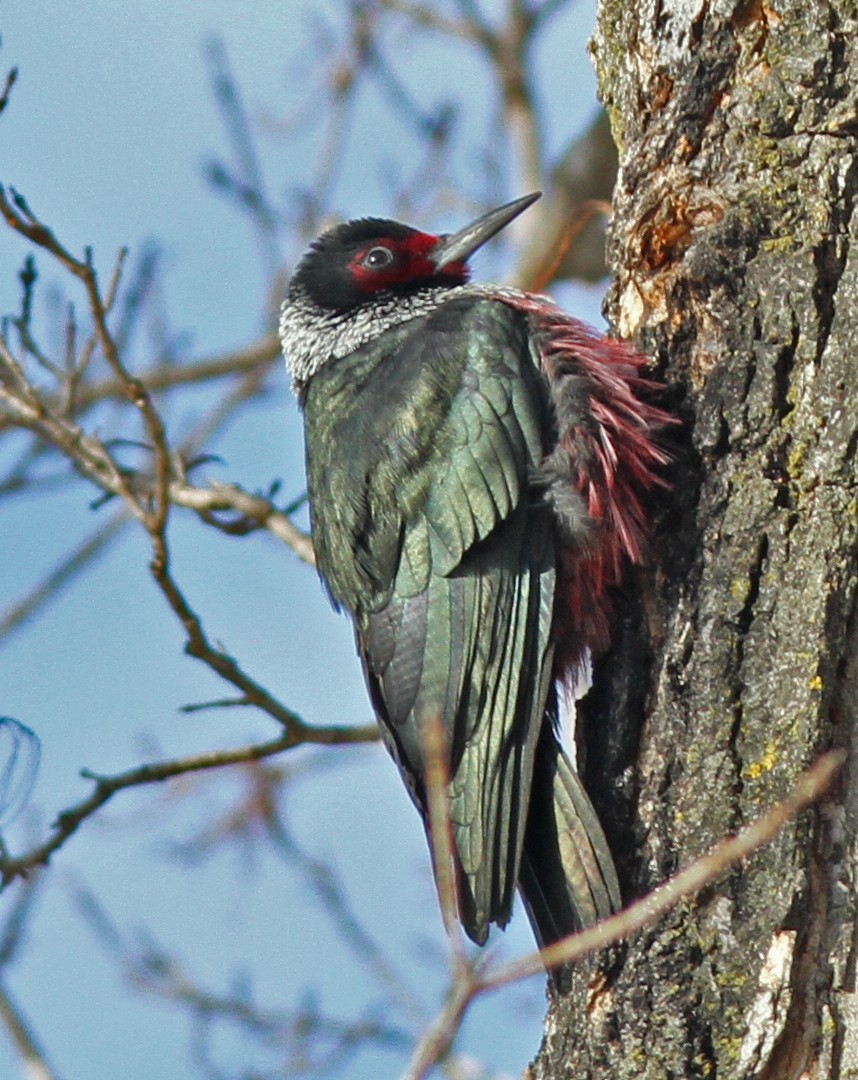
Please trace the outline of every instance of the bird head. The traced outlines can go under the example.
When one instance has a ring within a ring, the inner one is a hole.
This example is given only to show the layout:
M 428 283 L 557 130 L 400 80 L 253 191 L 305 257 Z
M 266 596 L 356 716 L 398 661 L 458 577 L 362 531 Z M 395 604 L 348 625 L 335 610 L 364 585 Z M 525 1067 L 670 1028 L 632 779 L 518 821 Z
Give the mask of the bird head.
M 321 235 L 300 262 L 293 276 L 290 292 L 301 292 L 320 308 L 341 312 L 356 308 L 382 294 L 410 293 L 428 287 L 448 287 L 465 284 L 469 277 L 468 258 L 540 197 L 533 193 L 487 212 L 456 233 L 440 235 L 426 233 L 394 221 L 374 218 L 362 218 L 339 225 Z

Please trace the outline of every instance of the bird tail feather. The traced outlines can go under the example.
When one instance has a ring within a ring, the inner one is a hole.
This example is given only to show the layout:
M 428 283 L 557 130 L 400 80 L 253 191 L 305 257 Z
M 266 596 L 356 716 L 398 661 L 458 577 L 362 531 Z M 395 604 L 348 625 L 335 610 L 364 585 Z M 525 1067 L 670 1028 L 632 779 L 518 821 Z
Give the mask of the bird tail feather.
M 554 734 L 550 721 L 546 721 L 537 749 L 529 812 L 519 876 L 519 887 L 537 942 L 543 948 L 621 908 L 621 897 L 615 868 L 603 830 L 580 780 Z

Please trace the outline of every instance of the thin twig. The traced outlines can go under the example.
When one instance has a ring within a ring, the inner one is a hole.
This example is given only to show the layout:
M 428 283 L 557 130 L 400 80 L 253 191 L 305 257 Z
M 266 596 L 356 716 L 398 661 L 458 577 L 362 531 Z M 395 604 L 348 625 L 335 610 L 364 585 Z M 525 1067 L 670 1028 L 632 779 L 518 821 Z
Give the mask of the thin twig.
M 214 991 L 203 987 L 179 958 L 150 939 L 142 948 L 129 945 L 94 893 L 78 885 L 74 890 L 76 905 L 106 952 L 120 963 L 128 979 L 135 987 L 187 1009 L 197 1023 L 195 1060 L 207 1059 L 211 1052 L 211 1025 L 216 1022 L 229 1025 L 257 1041 L 261 1048 L 276 1054 L 281 1067 L 276 1075 L 290 1075 L 288 1061 L 301 1062 L 300 1073 L 322 1074 L 363 1044 L 387 1046 L 402 1051 L 408 1044 L 410 1034 L 389 1020 L 361 1019 L 345 1020 L 326 1015 L 312 1002 L 293 1010 L 269 1008 L 257 1003 L 247 988 L 230 992 Z
M 243 698 L 281 723 L 294 742 L 304 741 L 308 730 L 296 715 L 243 670 L 235 659 L 211 644 L 199 618 L 172 575 L 167 530 L 169 507 L 181 496 L 196 495 L 196 511 L 205 517 L 219 508 L 212 492 L 206 493 L 206 505 L 200 505 L 201 492 L 175 480 L 182 464 L 170 451 L 163 422 L 146 388 L 125 369 L 107 325 L 107 308 L 100 295 L 89 250 L 84 261 L 77 260 L 59 243 L 52 231 L 36 219 L 21 196 L 15 195 L 13 207 L 0 187 L 0 208 L 13 228 L 50 252 L 84 283 L 101 349 L 127 399 L 142 414 L 148 447 L 154 459 L 151 476 L 145 478 L 120 466 L 101 440 L 85 434 L 72 420 L 49 412 L 7 350 L 3 351 L 4 382 L 11 382 L 11 389 L 0 383 L 0 395 L 20 423 L 63 451 L 83 473 L 110 494 L 119 495 L 149 535 L 152 549 L 151 574 L 176 617 L 181 621 L 187 635 L 186 652 L 203 662 L 242 693 Z M 313 557 L 310 542 L 267 502 L 232 489 L 221 489 L 221 507 L 226 500 L 246 518 L 276 531 L 309 561 Z M 123 258 L 120 253 L 108 290 L 107 304 L 115 300 Z
M 295 717 L 292 726 L 275 740 L 229 750 L 215 751 L 187 757 L 145 764 L 116 775 L 102 776 L 85 769 L 81 774 L 95 784 L 89 796 L 59 814 L 53 826 L 53 832 L 46 840 L 23 855 L 0 859 L 0 878 L 3 888 L 16 877 L 24 875 L 33 867 L 47 863 L 52 855 L 68 840 L 82 823 L 104 805 L 118 792 L 126 789 L 165 781 L 176 776 L 260 760 L 302 744 L 346 745 L 374 741 L 379 737 L 375 725 L 352 727 L 333 725 L 322 727 L 310 727 Z
M 233 511 L 248 520 L 255 522 L 258 528 L 266 530 L 293 550 L 300 559 L 311 566 L 316 563 L 311 537 L 297 528 L 285 513 L 281 511 L 268 499 L 245 491 L 236 485 L 228 485 L 215 482 L 204 488 L 184 483 L 175 483 L 170 485 L 170 496 L 175 505 L 193 510 L 202 516 L 209 515 L 221 511 Z
M 5 977 L 5 972 L 16 960 L 22 947 L 26 944 L 29 921 L 33 912 L 35 902 L 46 876 L 40 873 L 33 873 L 20 883 L 12 901 L 11 909 L 6 913 L 0 933 L 0 980 Z
M 479 983 L 472 978 L 460 976 L 452 982 L 444 1007 L 428 1030 L 423 1034 L 405 1071 L 400 1080 L 422 1080 L 435 1065 L 445 1059 L 450 1052 L 453 1041 L 461 1026 L 466 1012 L 478 990 Z
M 21 195 L 13 193 L 14 205 L 7 197 L 4 189 L 0 185 L 0 211 L 10 227 L 33 243 L 47 251 L 83 284 L 89 302 L 90 312 L 103 356 L 122 386 L 126 399 L 139 411 L 155 456 L 155 471 L 154 500 L 150 508 L 141 507 L 119 474 L 118 483 L 122 496 L 131 507 L 136 505 L 139 516 L 148 517 L 153 528 L 160 528 L 166 520 L 169 509 L 168 491 L 170 476 L 170 462 L 165 430 L 160 416 L 145 386 L 127 371 L 107 325 L 108 306 L 101 296 L 91 250 L 87 249 L 83 260 L 77 259 L 59 241 L 53 232 L 34 215 Z M 123 249 L 117 257 L 108 290 L 108 299 L 115 296 L 125 257 Z
M 179 365 L 163 365 L 151 368 L 138 375 L 138 379 L 145 388 L 151 392 L 171 389 L 176 387 L 206 382 L 250 371 L 273 362 L 279 356 L 279 345 L 276 334 L 268 334 L 247 346 L 237 350 Z M 76 407 L 80 410 L 102 400 L 119 398 L 124 395 L 123 383 L 115 378 L 111 378 L 81 386 L 75 396 Z
M 17 67 L 12 67 L 7 74 L 3 88 L 0 92 L 0 114 L 8 106 L 10 94 L 12 88 L 17 79 L 18 73 Z
M 86 433 L 71 419 L 49 411 L 26 381 L 9 354 L 0 343 L 4 368 L 15 382 L 15 389 L 7 390 L 0 381 L 0 401 L 4 401 L 15 422 L 58 450 L 73 463 L 84 476 L 108 494 L 122 498 L 130 511 L 148 529 L 161 527 L 163 515 L 151 519 L 145 505 L 157 498 L 158 478 L 149 478 L 121 469 L 100 440 Z M 204 518 L 219 511 L 232 511 L 266 529 L 291 548 L 305 563 L 314 564 L 314 553 L 310 537 L 297 528 L 270 500 L 246 492 L 237 486 L 213 483 L 207 488 L 198 487 L 172 477 L 167 484 L 167 498 L 172 504 L 193 510 Z M 161 461 L 167 454 L 163 445 L 155 460 Z
M 274 799 L 264 797 L 261 802 L 268 833 L 276 849 L 286 858 L 296 862 L 311 884 L 323 908 L 329 916 L 336 930 L 356 957 L 365 965 L 373 979 L 387 991 L 393 1004 L 401 1008 L 408 1017 L 410 1026 L 417 1030 L 424 1025 L 427 1019 L 425 1010 L 395 966 L 359 919 L 352 907 L 338 874 L 332 865 L 309 854 L 288 831 Z
M 236 175 L 219 161 L 212 162 L 209 167 L 209 178 L 215 186 L 224 190 L 234 197 L 238 205 L 250 214 L 259 241 L 263 272 L 267 281 L 274 277 L 279 259 L 277 236 L 277 216 L 268 199 L 250 122 L 241 97 L 238 83 L 230 67 L 224 42 L 219 36 L 210 35 L 205 44 L 205 55 L 209 68 L 209 75 L 216 102 L 232 149 L 237 169 Z
M 244 671 L 236 660 L 224 651 L 216 648 L 210 643 L 199 617 L 188 602 L 171 573 L 169 550 L 163 530 L 151 531 L 153 556 L 150 566 L 151 575 L 174 613 L 184 627 L 187 639 L 185 649 L 187 654 L 202 661 L 217 674 L 239 690 L 249 703 L 261 709 L 280 723 L 296 742 L 303 741 L 309 732 L 322 730 L 308 728 L 294 712 L 281 703 L 267 690 Z
M 409 0 L 381 0 L 381 8 L 405 16 L 419 28 L 435 31 L 445 36 L 473 42 L 475 35 L 474 27 L 471 21 L 465 18 L 457 19 L 451 18 L 439 12 L 436 8 L 429 5 Z
M 18 1003 L 14 1000 L 7 987 L 0 981 L 0 1018 L 23 1061 L 28 1080 L 57 1080 L 57 1075 L 49 1065 L 33 1030 Z

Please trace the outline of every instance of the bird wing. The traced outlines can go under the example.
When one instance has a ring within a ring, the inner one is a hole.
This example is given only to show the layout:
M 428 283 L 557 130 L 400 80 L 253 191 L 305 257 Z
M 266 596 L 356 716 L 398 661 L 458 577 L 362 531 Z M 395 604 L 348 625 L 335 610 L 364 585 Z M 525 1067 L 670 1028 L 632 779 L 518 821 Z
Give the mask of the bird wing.
M 308 468 L 314 535 L 320 569 L 335 600 L 353 612 L 369 689 L 388 744 L 424 814 L 422 731 L 432 718 L 442 719 L 450 748 L 449 795 L 455 847 L 460 865 L 460 916 L 472 938 L 484 941 L 490 920 L 504 923 L 509 916 L 521 853 L 535 748 L 551 683 L 552 653 L 550 638 L 555 570 L 552 528 L 547 512 L 528 498 L 528 477 L 542 460 L 548 419 L 544 385 L 532 358 L 527 320 L 501 303 L 467 298 L 445 302 L 430 315 L 395 327 L 345 359 L 329 365 L 313 379 L 306 401 Z

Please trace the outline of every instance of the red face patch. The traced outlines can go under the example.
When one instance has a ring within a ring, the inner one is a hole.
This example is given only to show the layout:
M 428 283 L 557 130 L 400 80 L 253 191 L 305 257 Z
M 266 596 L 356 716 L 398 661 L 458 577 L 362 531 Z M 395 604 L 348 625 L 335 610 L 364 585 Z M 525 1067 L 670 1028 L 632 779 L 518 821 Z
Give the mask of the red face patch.
M 358 288 L 363 292 L 372 293 L 399 286 L 406 286 L 410 283 L 435 279 L 442 283 L 460 284 L 468 280 L 468 267 L 463 263 L 452 263 L 438 271 L 430 256 L 432 251 L 439 242 L 439 237 L 415 231 L 410 237 L 397 239 L 382 237 L 361 249 L 348 264 L 348 268 Z

